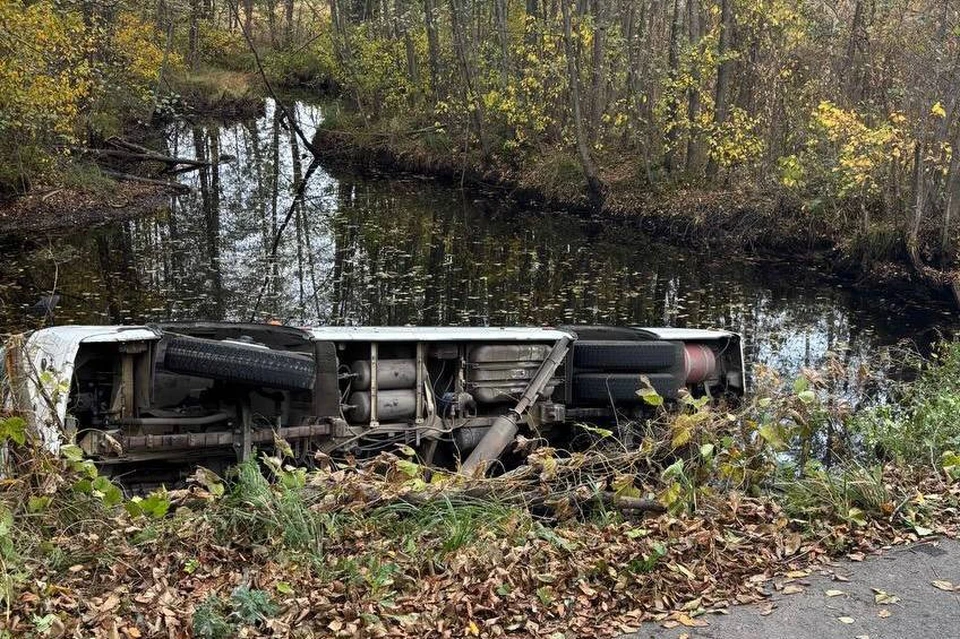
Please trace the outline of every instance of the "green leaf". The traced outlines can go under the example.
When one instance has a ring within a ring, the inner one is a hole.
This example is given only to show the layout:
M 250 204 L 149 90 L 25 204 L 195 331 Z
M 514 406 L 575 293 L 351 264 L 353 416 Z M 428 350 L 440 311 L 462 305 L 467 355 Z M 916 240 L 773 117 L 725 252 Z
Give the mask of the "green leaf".
M 94 492 L 93 494 L 99 497 L 105 506 L 110 507 L 120 504 L 123 500 L 122 491 L 107 478 L 103 476 L 97 476 L 92 482 L 91 486 Z
M 9 440 L 18 445 L 23 445 L 26 440 L 26 424 L 25 420 L 19 417 L 11 417 L 0 420 L 0 442 Z
M 798 399 L 805 404 L 810 404 L 816 401 L 816 397 L 815 393 L 811 390 L 806 390 L 798 393 Z
M 685 467 L 683 459 L 678 459 L 663 471 L 661 475 L 662 479 L 666 481 L 667 480 L 683 477 Z
M 149 517 L 155 519 L 160 519 L 166 515 L 171 505 L 170 501 L 165 490 L 159 490 L 152 493 L 140 501 L 139 505 L 142 512 Z
M 787 448 L 781 428 L 773 424 L 765 424 L 758 427 L 758 432 L 762 439 L 764 440 L 774 448 L 780 450 Z
M 607 429 L 598 427 L 583 423 L 578 423 L 577 426 L 589 432 L 597 435 L 602 438 L 608 438 L 614 436 L 614 431 Z
M 82 479 L 73 484 L 72 489 L 75 493 L 81 494 L 85 494 L 90 495 L 93 491 L 91 479 L 86 479 Z
M 27 507 L 28 512 L 33 513 L 38 513 L 44 511 L 49 506 L 52 501 L 52 497 L 48 495 L 42 496 L 31 496 L 28 498 Z
M 9 509 L 2 505 L 0 505 L 0 538 L 7 537 L 12 529 L 14 522 L 14 518 L 13 514 Z
M 664 402 L 663 397 L 659 395 L 655 389 L 651 387 L 644 388 L 637 389 L 637 395 L 648 405 L 656 407 L 662 406 Z
M 700 446 L 700 453 L 701 457 L 707 460 L 711 459 L 715 451 L 715 446 L 711 443 L 707 443 Z
M 809 381 L 804 377 L 799 377 L 793 381 L 793 390 L 795 394 L 799 394 L 804 392 L 809 389 Z
M 396 467 L 404 474 L 411 478 L 418 477 L 421 469 L 420 465 L 412 461 L 401 459 L 396 460 Z
M 294 591 L 293 587 L 287 582 L 283 581 L 279 581 L 275 586 L 277 591 L 282 594 L 289 595 L 293 595 Z
M 853 507 L 848 510 L 847 517 L 848 520 L 853 523 L 860 526 L 865 526 L 867 522 L 864 512 L 859 508 Z
M 80 462 L 83 458 L 83 452 L 81 448 L 74 444 L 67 444 L 60 447 L 60 454 L 66 459 L 73 462 Z

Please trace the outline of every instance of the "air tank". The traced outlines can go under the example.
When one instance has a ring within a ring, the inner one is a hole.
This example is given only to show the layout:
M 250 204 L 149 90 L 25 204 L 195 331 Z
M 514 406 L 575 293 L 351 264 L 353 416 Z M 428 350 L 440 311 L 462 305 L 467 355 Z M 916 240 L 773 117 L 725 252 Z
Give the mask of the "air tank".
M 378 390 L 377 413 L 377 421 L 382 422 L 398 421 L 413 418 L 416 412 L 416 391 L 411 389 L 402 390 Z M 347 403 L 351 406 L 347 413 L 350 422 L 357 423 L 367 422 L 371 420 L 371 395 L 368 391 L 352 392 Z
M 716 356 L 713 350 L 708 346 L 700 344 L 685 344 L 684 351 L 685 380 L 686 384 L 694 384 L 703 382 L 716 376 L 717 372 L 717 363 Z
M 410 359 L 380 359 L 377 365 L 378 374 L 377 379 L 378 390 L 382 390 L 415 388 L 417 379 L 416 368 L 416 360 Z M 359 360 L 352 363 L 351 372 L 355 375 L 352 385 L 353 390 L 368 390 L 371 386 L 371 362 L 367 360 Z

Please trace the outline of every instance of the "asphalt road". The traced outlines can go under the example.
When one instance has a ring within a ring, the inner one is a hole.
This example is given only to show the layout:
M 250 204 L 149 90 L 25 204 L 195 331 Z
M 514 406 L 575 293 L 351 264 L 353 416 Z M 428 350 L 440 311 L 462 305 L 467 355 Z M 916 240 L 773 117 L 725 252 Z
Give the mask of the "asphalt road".
M 960 541 L 939 540 L 891 550 L 859 562 L 843 561 L 825 571 L 814 571 L 810 576 L 797 579 L 789 590 L 803 589 L 793 594 L 775 594 L 766 603 L 731 607 L 728 615 L 711 614 L 697 618 L 709 624 L 702 627 L 679 627 L 667 629 L 657 624 L 647 624 L 636 632 L 621 639 L 670 638 L 755 639 L 960 639 L 960 589 L 949 591 L 950 586 L 960 586 Z

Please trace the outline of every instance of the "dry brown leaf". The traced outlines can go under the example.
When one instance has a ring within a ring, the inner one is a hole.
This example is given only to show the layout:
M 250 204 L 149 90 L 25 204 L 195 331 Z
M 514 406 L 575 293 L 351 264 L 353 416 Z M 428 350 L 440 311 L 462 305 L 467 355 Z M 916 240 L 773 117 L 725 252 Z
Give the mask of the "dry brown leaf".
M 931 582 L 933 586 L 943 591 L 952 592 L 956 590 L 956 588 L 953 583 L 943 580 L 935 580 Z
M 704 627 L 709 625 L 707 621 L 700 619 L 693 618 L 688 615 L 682 613 L 677 615 L 677 621 L 683 625 L 687 627 Z
M 837 618 L 838 621 L 844 624 L 851 624 L 855 623 L 855 619 L 852 618 L 848 616 L 842 616 Z
M 804 592 L 804 588 L 793 584 L 789 584 L 782 589 L 782 594 L 787 595 L 802 593 Z
M 825 591 L 825 595 L 828 597 L 842 596 L 846 594 L 845 592 L 840 590 L 834 589 L 830 589 Z

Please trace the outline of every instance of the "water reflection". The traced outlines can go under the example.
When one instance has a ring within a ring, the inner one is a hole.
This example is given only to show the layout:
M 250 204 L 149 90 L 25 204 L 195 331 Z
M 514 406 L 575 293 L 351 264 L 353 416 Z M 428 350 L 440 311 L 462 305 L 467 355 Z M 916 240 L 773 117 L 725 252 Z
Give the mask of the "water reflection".
M 861 361 L 875 348 L 907 337 L 928 343 L 935 328 L 951 323 L 943 311 L 907 308 L 842 289 L 812 270 L 750 262 L 722 252 L 707 254 L 655 242 L 625 223 L 594 223 L 560 213 L 517 212 L 504 205 L 501 193 L 463 192 L 428 180 L 362 177 L 331 166 L 314 167 L 278 111 L 269 102 L 260 120 L 228 125 L 178 125 L 167 131 L 170 154 L 210 160 L 213 166 L 180 177 L 195 190 L 174 199 L 169 211 L 157 217 L 116 224 L 21 251 L 0 264 L 0 330 L 18 330 L 36 323 L 25 311 L 42 293 L 55 287 L 63 296 L 56 322 L 122 323 L 163 319 L 278 320 L 293 323 L 384 324 L 518 324 L 607 323 L 728 328 L 745 334 L 748 358 L 790 372 L 821 361 L 827 351 L 843 351 L 851 364 Z M 292 113 L 309 135 L 323 114 L 320 107 L 298 104 Z M 236 160 L 219 164 L 227 154 Z

